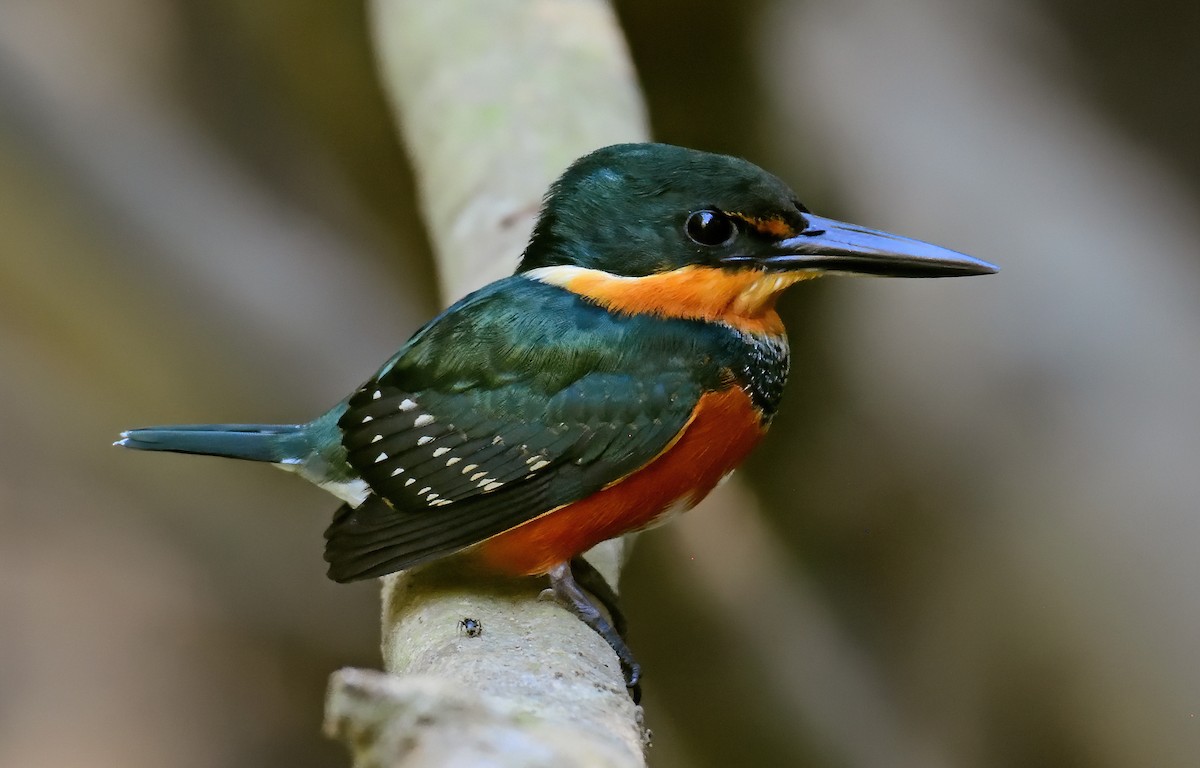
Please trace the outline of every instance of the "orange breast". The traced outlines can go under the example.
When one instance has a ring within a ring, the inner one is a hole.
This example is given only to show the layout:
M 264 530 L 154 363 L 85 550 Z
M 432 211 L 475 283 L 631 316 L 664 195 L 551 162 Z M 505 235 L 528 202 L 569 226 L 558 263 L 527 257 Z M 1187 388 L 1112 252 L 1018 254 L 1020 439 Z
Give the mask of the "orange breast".
M 720 479 L 740 463 L 766 432 L 749 397 L 738 387 L 701 396 L 694 416 L 679 438 L 662 454 L 646 466 L 589 497 L 557 509 L 481 543 L 471 555 L 487 568 L 515 575 L 544 575 L 553 565 L 569 560 L 600 542 L 653 524 L 665 512 L 679 502 L 686 507 L 697 503 L 713 489 Z

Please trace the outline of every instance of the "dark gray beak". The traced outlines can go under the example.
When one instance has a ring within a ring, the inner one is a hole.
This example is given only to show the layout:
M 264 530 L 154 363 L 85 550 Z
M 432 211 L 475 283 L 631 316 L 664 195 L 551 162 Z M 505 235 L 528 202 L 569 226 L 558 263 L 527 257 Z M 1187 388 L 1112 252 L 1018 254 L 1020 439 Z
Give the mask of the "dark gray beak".
M 807 226 L 799 235 L 774 243 L 770 253 L 763 254 L 752 260 L 771 269 L 788 270 L 808 270 L 897 277 L 946 277 L 991 274 L 999 271 L 997 266 L 962 253 L 921 241 L 805 213 Z

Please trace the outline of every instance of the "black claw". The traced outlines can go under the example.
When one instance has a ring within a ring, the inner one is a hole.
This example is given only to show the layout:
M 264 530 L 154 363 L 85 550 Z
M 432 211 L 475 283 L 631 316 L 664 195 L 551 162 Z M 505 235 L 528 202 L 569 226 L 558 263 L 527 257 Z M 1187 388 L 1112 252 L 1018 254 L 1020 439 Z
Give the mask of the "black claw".
M 622 667 L 627 687 L 631 688 L 639 685 L 641 677 L 641 670 L 640 665 L 635 662 L 629 663 L 622 662 Z
M 635 662 L 629 663 L 622 661 L 622 670 L 624 675 L 626 686 L 634 704 L 639 704 L 641 699 L 641 687 L 640 683 L 641 675 L 641 670 L 640 665 Z

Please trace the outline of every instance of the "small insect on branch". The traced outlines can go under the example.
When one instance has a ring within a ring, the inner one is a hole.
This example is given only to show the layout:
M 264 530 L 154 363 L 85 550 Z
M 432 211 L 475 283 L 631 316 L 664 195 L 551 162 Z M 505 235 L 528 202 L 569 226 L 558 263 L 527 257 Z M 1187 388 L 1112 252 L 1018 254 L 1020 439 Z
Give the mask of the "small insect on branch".
M 483 625 L 479 620 L 469 617 L 465 617 L 457 623 L 459 632 L 469 638 L 476 638 L 482 635 L 483 631 Z

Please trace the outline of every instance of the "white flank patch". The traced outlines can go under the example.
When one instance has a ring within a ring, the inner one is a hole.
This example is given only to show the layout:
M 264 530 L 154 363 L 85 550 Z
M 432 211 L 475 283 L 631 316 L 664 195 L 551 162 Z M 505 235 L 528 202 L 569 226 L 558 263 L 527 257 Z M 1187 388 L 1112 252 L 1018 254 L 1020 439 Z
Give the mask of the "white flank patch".
M 367 483 L 361 478 L 343 481 L 320 481 L 310 475 L 306 470 L 306 465 L 302 459 L 292 458 L 273 465 L 288 472 L 295 472 L 308 481 L 313 482 L 319 487 L 355 507 L 360 506 L 370 494 L 371 490 Z
M 696 501 L 690 493 L 685 495 L 671 503 L 648 523 L 639 530 L 648 530 L 659 526 L 671 519 L 673 517 L 690 509 L 695 506 Z
M 370 493 L 370 489 L 366 482 L 360 478 L 347 481 L 334 481 L 318 483 L 319 487 L 327 491 L 336 497 L 356 507 L 362 504 Z

